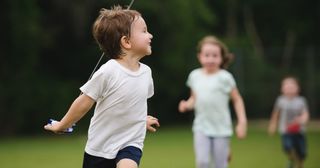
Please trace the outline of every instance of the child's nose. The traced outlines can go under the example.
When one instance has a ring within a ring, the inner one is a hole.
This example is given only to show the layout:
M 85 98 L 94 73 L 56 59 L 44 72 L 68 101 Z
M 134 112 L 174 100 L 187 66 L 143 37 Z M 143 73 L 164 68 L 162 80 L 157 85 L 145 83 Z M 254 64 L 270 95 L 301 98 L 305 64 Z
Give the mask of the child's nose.
M 150 33 L 149 32 L 150 38 L 151 40 L 153 37 L 154 36 Z

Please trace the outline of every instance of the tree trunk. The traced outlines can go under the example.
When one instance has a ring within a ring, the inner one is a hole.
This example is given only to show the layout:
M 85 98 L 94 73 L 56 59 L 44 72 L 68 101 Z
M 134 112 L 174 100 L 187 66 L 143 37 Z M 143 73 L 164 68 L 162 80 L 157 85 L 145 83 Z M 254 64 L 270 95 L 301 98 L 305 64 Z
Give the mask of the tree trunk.
M 254 48 L 255 55 L 260 57 L 264 57 L 264 49 L 261 38 L 260 38 L 255 25 L 253 15 L 252 10 L 249 6 L 245 6 L 244 9 L 244 14 L 245 28 L 247 33 L 249 37 L 252 42 L 252 44 Z
M 286 34 L 286 40 L 284 45 L 284 49 L 282 59 L 282 66 L 285 72 L 288 72 L 290 70 L 291 66 L 292 59 L 293 55 L 294 47 L 296 39 L 296 35 L 294 31 L 290 30 L 288 30 Z
M 237 6 L 237 0 L 227 0 L 227 30 L 226 35 L 227 33 L 227 37 L 232 39 L 236 38 L 237 34 L 237 27 L 238 29 L 237 20 L 236 8 Z

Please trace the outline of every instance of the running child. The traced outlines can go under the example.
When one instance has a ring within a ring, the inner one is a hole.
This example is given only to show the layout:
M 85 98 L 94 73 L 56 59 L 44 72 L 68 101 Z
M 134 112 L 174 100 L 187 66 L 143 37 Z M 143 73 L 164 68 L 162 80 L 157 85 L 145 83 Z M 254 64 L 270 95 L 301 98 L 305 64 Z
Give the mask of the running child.
M 279 133 L 281 134 L 283 148 L 288 157 L 289 161 L 288 168 L 303 168 L 303 163 L 306 157 L 306 148 L 305 125 L 307 124 L 309 117 L 309 112 L 306 99 L 302 96 L 299 95 L 299 85 L 298 81 L 295 77 L 290 76 L 283 78 L 281 85 L 281 95 L 277 98 L 275 103 L 270 121 L 268 132 L 272 135 L 274 134 L 278 126 Z
M 181 113 L 194 109 L 195 113 L 195 117 L 192 128 L 194 137 L 194 145 L 196 160 L 196 164 L 197 168 L 209 168 L 210 166 L 211 160 L 213 160 L 216 168 L 228 168 L 228 160 L 230 153 L 230 138 L 233 133 L 231 116 L 229 106 L 230 99 L 232 101 L 238 121 L 235 130 L 238 138 L 245 138 L 247 129 L 247 121 L 244 104 L 243 100 L 237 88 L 236 83 L 231 73 L 226 70 L 227 67 L 232 57 L 227 48 L 220 40 L 213 36 L 206 36 L 198 43 L 198 52 L 197 56 L 200 63 L 201 67 L 194 70 L 190 73 L 187 81 L 187 85 L 191 90 L 191 94 L 188 100 L 181 100 L 178 108 Z
M 156 131 L 151 125 L 159 126 L 157 119 L 147 115 L 147 99 L 151 97 L 154 93 L 153 81 L 151 70 L 148 66 L 139 61 L 144 57 L 151 54 L 151 40 L 153 36 L 148 31 L 147 26 L 139 11 L 123 9 L 119 6 L 115 6 L 109 10 L 107 9 L 102 9 L 93 26 L 93 35 L 99 46 L 105 54 L 111 58 L 95 72 L 92 78 L 80 88 L 82 93 L 73 103 L 61 121 L 54 124 L 48 124 L 43 128 L 58 133 L 62 132 L 78 121 L 96 104 L 93 116 L 91 120 L 88 132 L 88 139 L 85 148 L 83 163 L 83 168 L 137 168 L 140 162 L 147 126 L 150 131 Z

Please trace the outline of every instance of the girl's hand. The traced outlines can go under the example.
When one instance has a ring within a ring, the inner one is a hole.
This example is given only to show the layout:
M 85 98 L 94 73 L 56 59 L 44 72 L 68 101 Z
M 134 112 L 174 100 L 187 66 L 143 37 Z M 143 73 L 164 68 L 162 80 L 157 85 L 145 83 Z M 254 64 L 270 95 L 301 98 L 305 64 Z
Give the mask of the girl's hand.
M 243 123 L 238 123 L 236 127 L 236 134 L 239 139 L 244 139 L 246 137 L 247 131 L 247 125 Z
M 187 101 L 185 100 L 181 100 L 179 104 L 178 111 L 179 109 L 179 112 L 183 113 L 189 110 L 189 106 Z
M 160 125 L 157 118 L 156 118 L 152 116 L 148 115 L 147 118 L 147 130 L 151 132 L 156 132 L 156 128 L 153 126 L 160 127 Z

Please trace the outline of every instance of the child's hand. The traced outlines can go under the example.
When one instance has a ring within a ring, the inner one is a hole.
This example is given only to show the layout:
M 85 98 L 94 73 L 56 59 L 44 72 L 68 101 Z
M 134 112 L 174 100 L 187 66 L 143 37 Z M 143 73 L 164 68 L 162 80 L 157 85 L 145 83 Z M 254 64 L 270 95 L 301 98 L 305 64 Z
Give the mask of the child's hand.
M 276 126 L 278 125 L 271 123 L 273 124 L 270 124 L 268 128 L 268 132 L 270 136 L 274 135 L 276 131 Z
M 244 123 L 238 123 L 236 127 L 236 134 L 239 139 L 244 139 L 246 137 L 247 131 L 247 125 Z
M 179 112 L 183 113 L 189 110 L 189 106 L 187 101 L 185 100 L 181 100 L 179 104 L 178 111 L 179 109 Z
M 72 127 L 65 129 L 63 125 L 62 125 L 60 121 L 55 121 L 57 120 L 50 119 L 47 125 L 44 126 L 44 129 L 50 131 L 51 131 L 58 134 L 69 133 L 71 133 L 73 130 L 73 128 L 71 128 L 74 126 L 76 125 L 74 124 L 73 123 Z
M 63 131 L 62 126 L 61 128 L 61 124 L 58 120 L 57 122 L 51 123 L 49 123 L 46 125 L 44 127 L 45 130 L 51 131 L 55 133 L 62 133 Z
M 301 125 L 305 124 L 304 123 L 304 121 L 302 117 L 303 116 L 298 116 L 294 118 L 291 122 L 287 124 L 287 128 L 286 129 L 287 133 L 292 133 L 294 134 L 300 132 Z
M 149 115 L 147 117 L 147 130 L 151 132 L 156 132 L 156 128 L 153 126 L 160 127 L 160 125 L 157 118 L 153 117 Z
M 303 116 L 301 115 L 296 117 L 295 117 L 291 123 L 291 124 L 295 124 L 304 125 L 306 122 Z
M 286 129 L 287 133 L 294 134 L 301 132 L 300 131 L 300 124 L 297 122 L 293 122 L 287 125 L 287 131 Z

